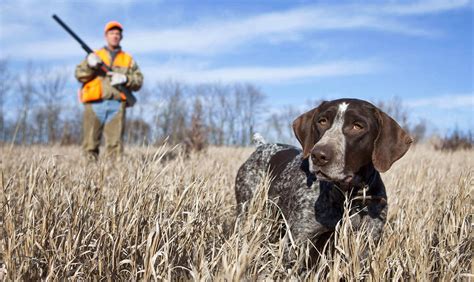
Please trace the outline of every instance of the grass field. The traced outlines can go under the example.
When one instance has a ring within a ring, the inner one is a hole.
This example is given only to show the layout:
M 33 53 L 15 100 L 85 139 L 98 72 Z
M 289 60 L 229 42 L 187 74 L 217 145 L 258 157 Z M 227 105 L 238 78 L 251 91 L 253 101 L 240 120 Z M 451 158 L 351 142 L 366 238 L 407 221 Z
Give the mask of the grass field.
M 372 248 L 368 259 L 361 261 L 357 253 L 368 242 L 364 234 L 353 233 L 348 222 L 338 226 L 334 252 L 324 254 L 315 268 L 302 270 L 306 258 L 304 250 L 291 267 L 283 263 L 283 254 L 289 247 L 285 238 L 279 240 L 276 219 L 270 203 L 263 200 L 266 183 L 262 183 L 262 195 L 253 202 L 248 217 L 236 222 L 233 183 L 238 167 L 253 150 L 249 148 L 209 148 L 206 153 L 192 154 L 188 159 L 179 155 L 171 160 L 167 156 L 172 149 L 164 147 L 127 148 L 127 154 L 122 161 L 115 163 L 102 160 L 95 165 L 84 165 L 78 147 L 1 147 L 0 212 L 0 260 L 5 264 L 0 273 L 6 272 L 6 280 L 58 279 L 163 280 L 189 279 L 202 280 L 219 280 L 313 278 L 335 281 L 361 279 L 373 280 L 402 279 L 433 280 L 473 280 L 473 221 L 474 151 L 438 152 L 424 145 L 412 148 L 393 168 L 382 176 L 387 187 L 389 199 L 389 215 L 381 242 Z

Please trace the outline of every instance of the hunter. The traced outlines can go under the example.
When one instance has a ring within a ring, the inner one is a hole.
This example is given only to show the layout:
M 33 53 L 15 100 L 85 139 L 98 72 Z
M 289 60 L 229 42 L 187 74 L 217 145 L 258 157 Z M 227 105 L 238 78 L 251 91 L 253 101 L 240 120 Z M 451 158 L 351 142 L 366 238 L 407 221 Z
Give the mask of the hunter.
M 84 105 L 83 122 L 83 149 L 87 159 L 94 161 L 98 159 L 100 142 L 102 133 L 105 137 L 106 156 L 119 158 L 124 150 L 122 142 L 125 124 L 125 114 L 127 105 L 127 99 L 123 92 L 128 91 L 127 95 L 131 95 L 132 91 L 138 91 L 143 83 L 143 76 L 138 66 L 131 56 L 122 50 L 120 44 L 123 37 L 123 28 L 121 24 L 115 21 L 107 23 L 104 30 L 106 46 L 89 54 L 76 68 L 75 73 L 76 78 L 83 84 L 79 94 L 81 101 Z M 105 64 L 111 67 L 112 71 L 104 72 L 100 64 Z

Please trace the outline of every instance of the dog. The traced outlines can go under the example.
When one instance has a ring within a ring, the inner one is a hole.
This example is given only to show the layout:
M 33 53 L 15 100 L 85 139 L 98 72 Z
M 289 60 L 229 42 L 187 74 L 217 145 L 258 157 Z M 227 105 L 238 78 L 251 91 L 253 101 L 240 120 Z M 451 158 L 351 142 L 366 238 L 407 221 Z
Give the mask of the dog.
M 268 144 L 261 137 L 257 138 L 257 148 L 239 169 L 235 180 L 235 191 L 238 213 L 245 213 L 247 204 L 251 199 L 266 173 L 270 173 L 271 179 L 268 195 L 279 207 L 292 234 L 295 244 L 300 245 L 309 240 L 315 247 L 325 243 L 343 216 L 345 202 L 350 201 L 351 224 L 355 228 L 365 226 L 368 233 L 375 241 L 379 240 L 387 215 L 387 197 L 384 184 L 379 173 L 389 170 L 393 163 L 402 157 L 408 150 L 413 140 L 393 119 L 381 110 L 366 101 L 355 99 L 339 99 L 331 101 L 324 101 L 317 107 L 299 116 L 293 123 L 294 134 L 301 145 L 302 149 L 287 144 Z

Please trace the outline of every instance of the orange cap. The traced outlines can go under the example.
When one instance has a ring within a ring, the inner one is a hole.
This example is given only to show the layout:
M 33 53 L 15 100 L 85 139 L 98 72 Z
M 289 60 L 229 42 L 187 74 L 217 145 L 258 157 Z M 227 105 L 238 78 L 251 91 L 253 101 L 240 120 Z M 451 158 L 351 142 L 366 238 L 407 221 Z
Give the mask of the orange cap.
M 106 32 L 113 28 L 118 28 L 122 31 L 123 31 L 123 27 L 122 26 L 119 22 L 115 21 L 111 21 L 109 22 L 105 25 L 104 32 Z

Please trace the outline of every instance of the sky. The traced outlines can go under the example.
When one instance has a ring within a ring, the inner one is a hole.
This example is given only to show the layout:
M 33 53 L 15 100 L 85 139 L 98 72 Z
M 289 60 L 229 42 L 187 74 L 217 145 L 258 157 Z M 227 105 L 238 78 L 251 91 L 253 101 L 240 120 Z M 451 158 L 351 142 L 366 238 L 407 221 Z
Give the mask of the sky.
M 147 85 L 151 88 L 157 81 L 173 79 L 193 84 L 205 82 L 250 82 L 258 86 L 267 96 L 267 110 L 277 111 L 287 105 L 304 108 L 309 100 L 347 98 L 358 98 L 374 102 L 400 98 L 412 121 L 426 120 L 430 131 L 443 135 L 454 128 L 474 131 L 473 17 L 474 5 L 472 1 L 463 0 L 445 1 L 280 1 L 276 0 L 246 1 L 113 1 L 109 0 L 87 1 L 47 1 L 1 0 L 0 5 L 0 58 L 7 58 L 13 69 L 22 69 L 30 59 L 39 64 L 71 70 L 72 78 L 74 66 L 84 58 L 84 53 L 73 39 L 52 20 L 51 15 L 56 13 L 85 41 L 94 49 L 104 45 L 103 30 L 105 23 L 111 20 L 119 21 L 124 27 L 123 49 L 134 57 L 144 74 Z

